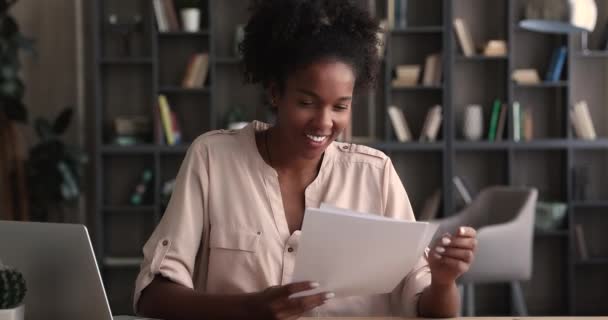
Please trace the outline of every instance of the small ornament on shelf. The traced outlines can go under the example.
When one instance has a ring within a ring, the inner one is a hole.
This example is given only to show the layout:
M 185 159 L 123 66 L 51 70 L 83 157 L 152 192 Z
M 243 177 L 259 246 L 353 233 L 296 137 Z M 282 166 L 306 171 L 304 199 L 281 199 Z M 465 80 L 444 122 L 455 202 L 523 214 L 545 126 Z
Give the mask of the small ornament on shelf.
M 483 113 L 481 105 L 475 104 L 466 106 L 463 116 L 462 127 L 462 133 L 464 138 L 469 141 L 479 141 L 482 137 L 484 129 L 483 123 L 484 123 L 483 117 Z
M 120 55 L 126 57 L 134 57 L 136 49 L 134 47 L 133 40 L 136 35 L 143 32 L 143 22 L 141 14 L 135 14 L 128 18 L 119 17 L 118 14 L 113 13 L 108 15 L 107 19 L 107 23 L 110 31 L 118 35 L 121 40 L 121 50 Z

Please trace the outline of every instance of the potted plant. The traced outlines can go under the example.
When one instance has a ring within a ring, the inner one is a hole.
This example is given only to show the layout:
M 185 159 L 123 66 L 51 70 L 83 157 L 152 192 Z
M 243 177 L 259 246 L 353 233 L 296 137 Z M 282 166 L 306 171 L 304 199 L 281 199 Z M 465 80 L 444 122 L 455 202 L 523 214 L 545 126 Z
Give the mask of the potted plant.
M 25 165 L 29 192 L 30 212 L 30 219 L 36 221 L 65 221 L 64 217 L 60 216 L 62 212 L 62 206 L 71 204 L 75 205 L 81 193 L 79 184 L 81 167 L 87 160 L 86 155 L 79 149 L 65 144 L 61 138 L 69 126 L 73 117 L 73 108 L 67 107 L 52 121 L 39 117 L 34 124 L 38 137 L 38 142 L 30 149 L 28 158 Z
M 22 274 L 17 270 L 4 265 L 0 261 L 0 320 L 24 320 L 25 308 L 23 301 L 27 290 L 25 280 Z
M 179 9 L 182 22 L 182 27 L 184 31 L 189 32 L 197 32 L 200 30 L 201 10 L 201 0 L 181 0 L 176 3 Z

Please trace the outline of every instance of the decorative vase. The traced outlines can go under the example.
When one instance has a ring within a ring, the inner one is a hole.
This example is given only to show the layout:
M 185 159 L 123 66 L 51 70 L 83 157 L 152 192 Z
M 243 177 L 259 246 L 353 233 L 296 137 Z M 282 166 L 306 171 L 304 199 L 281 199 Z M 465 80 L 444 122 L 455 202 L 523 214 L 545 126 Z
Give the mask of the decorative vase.
M 24 304 L 23 303 L 18 306 L 14 308 L 10 309 L 0 309 L 0 320 L 24 320 L 25 310 Z
M 477 141 L 481 139 L 483 135 L 483 113 L 481 105 L 468 105 L 465 109 L 463 117 L 462 130 L 463 137 L 467 140 L 472 141 Z
M 180 11 L 182 21 L 183 29 L 187 32 L 198 32 L 200 28 L 200 18 L 201 14 L 200 9 L 196 8 L 185 8 Z

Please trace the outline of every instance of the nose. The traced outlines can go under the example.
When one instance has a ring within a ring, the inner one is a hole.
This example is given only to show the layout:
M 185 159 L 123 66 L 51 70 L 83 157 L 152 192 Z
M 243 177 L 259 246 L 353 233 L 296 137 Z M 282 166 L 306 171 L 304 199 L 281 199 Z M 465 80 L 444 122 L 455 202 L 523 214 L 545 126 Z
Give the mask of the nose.
M 318 109 L 313 120 L 313 123 L 316 129 L 325 133 L 331 129 L 333 125 L 333 114 L 330 107 L 324 107 Z

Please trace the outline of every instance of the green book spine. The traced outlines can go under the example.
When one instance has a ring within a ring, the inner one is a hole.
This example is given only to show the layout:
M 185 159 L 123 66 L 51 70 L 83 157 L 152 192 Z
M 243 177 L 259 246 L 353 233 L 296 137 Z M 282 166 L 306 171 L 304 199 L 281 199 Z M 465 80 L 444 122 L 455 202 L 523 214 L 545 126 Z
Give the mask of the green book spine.
M 488 134 L 488 140 L 491 141 L 495 141 L 496 135 L 497 126 L 499 113 L 500 113 L 500 108 L 501 104 L 499 99 L 496 99 L 494 102 L 489 129 Z

